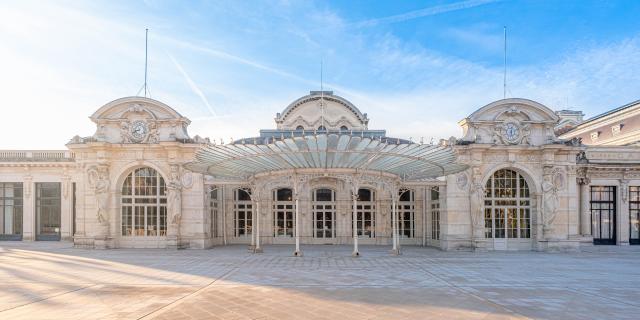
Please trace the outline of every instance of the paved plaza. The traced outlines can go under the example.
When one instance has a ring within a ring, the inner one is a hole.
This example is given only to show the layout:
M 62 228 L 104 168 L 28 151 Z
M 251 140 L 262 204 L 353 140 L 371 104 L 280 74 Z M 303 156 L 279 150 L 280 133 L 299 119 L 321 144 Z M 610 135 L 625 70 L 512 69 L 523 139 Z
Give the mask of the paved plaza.
M 390 256 L 387 247 L 361 247 L 362 257 L 353 259 L 347 246 L 303 246 L 305 257 L 291 257 L 292 246 L 266 246 L 264 254 L 250 254 L 245 246 L 220 247 L 210 250 L 97 250 L 73 249 L 69 243 L 41 243 L 1 242 L 0 247 L 0 319 L 431 319 L 447 318 L 474 319 L 527 318 L 550 319 L 637 319 L 640 315 L 640 247 L 595 247 L 588 252 L 576 253 L 500 252 L 442 252 L 431 248 L 405 247 L 402 256 Z

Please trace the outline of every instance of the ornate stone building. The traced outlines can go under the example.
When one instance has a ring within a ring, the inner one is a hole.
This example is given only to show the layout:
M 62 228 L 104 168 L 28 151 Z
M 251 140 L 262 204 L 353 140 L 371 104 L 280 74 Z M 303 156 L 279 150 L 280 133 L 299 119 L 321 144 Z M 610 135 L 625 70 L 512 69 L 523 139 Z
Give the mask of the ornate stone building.
M 350 244 L 354 255 L 360 254 L 358 244 L 389 245 L 397 255 L 402 245 L 434 246 L 446 250 L 466 249 L 489 250 L 577 250 L 581 247 L 602 244 L 640 244 L 640 152 L 636 127 L 637 102 L 583 122 L 581 113 L 567 110 L 555 112 L 537 102 L 523 99 L 504 99 L 485 105 L 461 121 L 462 137 L 443 140 L 435 146 L 387 136 L 386 130 L 369 130 L 369 118 L 350 102 L 328 91 L 313 91 L 276 114 L 276 129 L 263 129 L 258 136 L 223 142 L 188 135 L 189 120 L 159 101 L 141 97 L 122 98 L 104 105 L 90 117 L 97 129 L 92 136 L 71 138 L 65 151 L 0 151 L 0 240 L 50 240 L 73 241 L 76 246 L 94 248 L 208 248 L 228 244 L 248 244 L 256 252 L 262 251 L 262 244 L 288 244 L 296 255 L 302 255 L 301 245 L 324 244 Z

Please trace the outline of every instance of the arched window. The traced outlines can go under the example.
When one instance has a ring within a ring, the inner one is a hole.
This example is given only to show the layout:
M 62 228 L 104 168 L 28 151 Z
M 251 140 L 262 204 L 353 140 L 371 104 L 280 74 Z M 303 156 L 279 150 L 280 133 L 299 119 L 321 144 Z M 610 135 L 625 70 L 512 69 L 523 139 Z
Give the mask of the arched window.
M 343 125 L 343 126 L 340 127 L 340 130 L 343 132 L 347 132 L 349 131 L 348 127 Z
M 322 125 L 320 126 L 319 126 L 317 130 L 320 131 L 326 131 L 326 127 Z
M 294 231 L 294 208 L 293 193 L 292 189 L 286 188 L 273 190 L 273 200 L 274 222 L 274 237 L 293 237 Z
M 530 238 L 531 199 L 528 185 L 524 177 L 517 172 L 509 169 L 502 169 L 495 172 L 486 183 L 485 200 L 485 238 Z
M 163 177 L 155 170 L 149 167 L 145 167 L 134 170 L 127 176 L 123 184 L 121 194 L 121 210 L 122 232 L 122 236 L 166 236 L 167 224 L 167 205 L 166 186 Z
M 237 237 L 242 237 L 250 235 L 252 231 L 252 203 L 250 194 L 251 190 L 239 189 L 235 189 L 234 192 L 234 235 Z
M 398 236 L 406 238 L 413 238 L 415 230 L 414 214 L 415 210 L 414 195 L 413 191 L 409 190 L 401 190 L 399 193 L 399 200 L 397 204 L 398 228 Z
M 322 188 L 320 189 L 316 189 L 313 194 L 313 202 L 314 232 L 314 238 L 335 238 L 336 204 L 335 193 L 332 189 Z
M 356 216 L 357 228 L 358 236 L 368 238 L 373 238 L 375 235 L 375 215 L 376 211 L 375 202 L 375 194 L 372 190 L 368 189 L 358 189 L 358 196 Z
M 300 131 L 304 130 L 304 127 L 300 125 L 299 124 L 296 128 L 296 130 Z

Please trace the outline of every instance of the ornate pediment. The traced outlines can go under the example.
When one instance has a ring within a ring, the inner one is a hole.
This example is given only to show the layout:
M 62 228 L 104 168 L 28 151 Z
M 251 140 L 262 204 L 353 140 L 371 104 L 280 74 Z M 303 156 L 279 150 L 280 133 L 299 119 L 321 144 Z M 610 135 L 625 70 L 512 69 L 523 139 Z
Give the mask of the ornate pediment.
M 152 99 L 141 97 L 130 97 L 116 100 L 107 104 L 94 113 L 90 118 L 97 124 L 97 130 L 90 141 L 128 144 L 137 143 L 158 143 L 162 141 L 183 141 L 189 139 L 187 128 L 190 122 L 187 118 L 183 117 L 172 108 L 165 104 Z
M 504 99 L 489 104 L 479 109 L 460 122 L 464 132 L 464 136 L 460 141 L 468 143 L 478 143 L 504 145 L 542 145 L 556 142 L 557 138 L 553 130 L 559 119 L 557 115 L 548 108 L 534 101 L 523 99 Z

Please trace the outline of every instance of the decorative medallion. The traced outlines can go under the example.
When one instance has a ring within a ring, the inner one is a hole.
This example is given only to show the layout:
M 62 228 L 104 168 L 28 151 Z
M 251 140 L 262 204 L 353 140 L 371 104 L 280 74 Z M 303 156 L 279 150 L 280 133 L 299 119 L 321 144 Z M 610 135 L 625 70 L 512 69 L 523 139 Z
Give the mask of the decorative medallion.
M 465 188 L 467 185 L 468 181 L 468 177 L 466 173 L 462 172 L 456 176 L 456 183 L 459 190 L 465 190 Z

